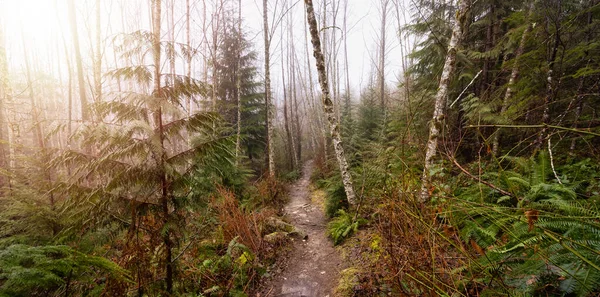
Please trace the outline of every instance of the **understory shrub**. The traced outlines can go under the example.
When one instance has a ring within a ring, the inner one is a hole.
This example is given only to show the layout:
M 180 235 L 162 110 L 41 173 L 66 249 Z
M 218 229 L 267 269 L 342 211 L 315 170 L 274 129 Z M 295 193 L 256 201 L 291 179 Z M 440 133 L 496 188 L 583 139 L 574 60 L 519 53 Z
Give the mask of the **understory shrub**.
M 364 219 L 360 218 L 356 218 L 351 214 L 340 208 L 337 212 L 335 217 L 329 222 L 327 226 L 327 230 L 328 236 L 332 238 L 335 245 L 339 244 L 345 240 L 348 237 L 357 232 L 360 226 L 365 224 L 368 222 Z

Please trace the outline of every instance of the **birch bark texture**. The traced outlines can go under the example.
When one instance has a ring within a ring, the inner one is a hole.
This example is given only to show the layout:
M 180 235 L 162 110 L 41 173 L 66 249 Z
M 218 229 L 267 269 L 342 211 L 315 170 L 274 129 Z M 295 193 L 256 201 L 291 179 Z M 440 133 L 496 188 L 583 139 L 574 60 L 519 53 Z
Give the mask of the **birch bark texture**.
M 275 177 L 275 162 L 274 157 L 273 134 L 273 111 L 271 107 L 270 65 L 270 37 L 268 19 L 268 9 L 267 0 L 263 0 L 263 23 L 265 62 L 265 103 L 266 107 L 267 129 L 267 140 L 269 177 Z
M 356 205 L 356 198 L 353 186 L 352 176 L 349 171 L 349 167 L 345 155 L 340 134 L 338 121 L 335 116 L 334 107 L 330 96 L 327 75 L 325 67 L 325 63 L 323 54 L 321 50 L 321 44 L 312 0 L 305 0 L 306 14 L 310 32 L 313 49 L 318 75 L 318 79 L 321 87 L 322 95 L 322 101 L 325 113 L 328 121 L 333 143 L 334 149 L 340 170 L 344 187 L 348 202 L 352 206 Z
M 438 141 L 441 134 L 441 130 L 444 118 L 444 112 L 447 101 L 450 82 L 456 68 L 456 55 L 466 28 L 468 20 L 467 15 L 471 5 L 471 0 L 460 0 L 458 6 L 458 10 L 456 14 L 456 19 L 453 26 L 452 35 L 448 45 L 448 49 L 441 77 L 435 98 L 434 112 L 430 125 L 428 141 L 426 147 L 426 151 L 424 164 L 424 168 L 422 176 L 422 185 L 419 200 L 422 203 L 429 202 L 431 194 L 430 190 L 432 177 L 431 172 L 434 162 L 434 158 L 437 153 Z

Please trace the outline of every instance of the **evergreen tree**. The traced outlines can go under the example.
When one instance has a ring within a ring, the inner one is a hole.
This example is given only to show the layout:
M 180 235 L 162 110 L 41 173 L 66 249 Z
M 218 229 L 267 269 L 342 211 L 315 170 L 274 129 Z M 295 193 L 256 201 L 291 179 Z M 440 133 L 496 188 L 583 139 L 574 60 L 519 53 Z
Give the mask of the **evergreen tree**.
M 238 34 L 239 29 L 232 16 L 228 16 L 223 27 L 223 36 L 215 64 L 215 70 L 218 77 L 219 85 L 217 89 L 218 105 L 219 112 L 228 123 L 233 126 L 237 125 L 237 95 L 238 91 L 237 84 L 238 75 L 240 75 L 241 119 L 242 123 L 241 130 L 241 138 L 242 151 L 257 171 L 264 162 L 266 146 L 265 109 L 263 99 L 265 94 L 259 91 L 262 84 L 257 78 L 258 73 L 256 65 L 257 61 L 257 53 L 251 50 L 252 45 L 244 33 Z M 237 51 L 241 51 L 239 57 Z

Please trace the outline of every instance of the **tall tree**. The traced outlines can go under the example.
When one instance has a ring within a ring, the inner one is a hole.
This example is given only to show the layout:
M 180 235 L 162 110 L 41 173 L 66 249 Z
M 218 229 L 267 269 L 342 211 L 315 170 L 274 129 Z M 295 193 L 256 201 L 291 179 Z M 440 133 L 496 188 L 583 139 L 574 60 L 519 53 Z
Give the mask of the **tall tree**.
M 75 1 L 73 0 L 68 0 L 67 4 L 68 6 L 68 14 L 69 20 L 72 36 L 75 54 L 79 92 L 79 94 L 81 105 L 81 113 L 83 121 L 89 120 L 90 113 L 88 103 L 86 92 L 86 85 L 84 77 L 82 57 L 81 54 L 79 38 L 76 16 Z
M 284 127 L 286 138 L 285 144 L 286 150 L 286 155 L 288 159 L 290 166 L 289 166 L 293 171 L 297 163 L 295 160 L 294 146 L 291 132 L 290 127 L 290 122 L 288 110 L 289 105 L 288 103 L 289 85 L 286 85 L 286 70 L 285 72 L 286 64 L 283 57 L 289 57 L 289 51 L 287 55 L 284 52 L 284 48 L 285 47 L 281 46 L 281 68 L 283 91 L 283 109 Z M 280 39 L 282 39 L 281 43 L 283 44 L 283 31 Z M 289 39 L 288 41 L 288 47 L 289 45 Z
M 389 0 L 381 0 L 381 24 L 380 31 L 379 58 L 378 74 L 379 92 L 381 108 L 384 109 L 386 104 L 385 99 L 385 81 L 386 47 L 386 34 L 387 20 L 388 8 Z
M 265 65 L 265 103 L 267 131 L 268 169 L 270 177 L 275 177 L 275 171 L 274 148 L 273 141 L 273 110 L 271 104 L 271 88 L 270 65 L 270 49 L 271 35 L 269 30 L 268 15 L 268 0 L 263 0 L 263 25 Z
M 350 205 L 356 205 L 356 198 L 352 178 L 343 148 L 340 134 L 338 121 L 335 115 L 333 104 L 330 97 L 329 88 L 324 57 L 321 48 L 319 33 L 312 0 L 305 0 L 307 21 L 310 29 L 311 38 L 318 76 L 319 82 L 321 87 L 323 108 L 328 120 L 331 134 L 333 141 L 334 148 L 340 171 L 347 199 Z
M 166 292 L 169 297 L 173 291 L 173 270 L 172 253 L 173 245 L 168 224 L 170 215 L 169 208 L 169 181 L 168 183 L 165 163 L 166 159 L 166 151 L 164 145 L 164 131 L 161 103 L 153 112 L 155 129 L 156 133 L 155 137 L 159 144 L 159 150 L 155 156 L 158 167 L 160 178 L 161 189 L 160 202 L 162 214 L 163 230 L 163 241 L 165 252 L 164 256 Z M 152 0 L 152 46 L 154 70 L 153 82 L 154 86 L 153 95 L 159 102 L 163 100 L 163 94 L 161 86 L 161 43 L 160 39 L 161 33 L 161 17 L 162 5 L 161 0 Z
M 0 140 L 2 141 L 0 144 L 0 168 L 4 170 L 8 170 L 7 166 L 11 163 L 12 156 L 10 153 L 11 149 L 6 147 L 11 145 L 10 139 L 8 138 L 9 134 L 8 128 L 6 124 L 7 115 L 6 114 L 6 105 L 10 99 L 11 93 L 10 88 L 10 84 L 8 76 L 8 62 L 6 53 L 6 49 L 4 37 L 4 28 L 0 22 Z M 0 188 L 10 184 L 7 177 L 0 176 Z
M 526 42 L 529 32 L 531 29 L 532 25 L 530 22 L 529 17 L 533 10 L 533 0 L 527 10 L 527 14 L 525 28 L 521 36 L 520 42 L 516 51 L 512 68 L 507 87 L 505 92 L 500 110 L 500 114 L 503 115 L 508 109 L 510 101 L 514 93 L 515 84 L 516 84 L 519 73 L 519 61 L 524 52 Z M 501 136 L 502 130 L 500 129 L 496 131 L 493 137 L 492 144 L 492 154 L 496 157 L 498 152 Z
M 186 0 L 186 56 L 185 54 L 186 60 L 186 78 L 189 85 L 192 75 L 192 59 L 194 54 L 191 45 L 191 30 L 190 7 L 190 0 Z M 191 102 L 193 97 L 190 95 L 186 99 L 186 109 L 188 117 L 192 114 L 192 106 Z
M 241 9 L 242 7 L 241 0 L 238 0 L 238 15 L 237 19 L 238 31 L 238 39 L 240 43 L 237 50 L 237 67 L 236 84 L 237 94 L 236 98 L 237 104 L 237 112 L 236 147 L 235 151 L 236 155 L 236 163 L 238 159 L 240 154 L 241 141 L 242 121 L 241 119 L 242 113 L 241 88 L 242 73 L 241 68 L 242 65 L 241 62 L 242 51 L 243 49 L 241 45 L 242 37 L 241 27 L 242 21 L 242 17 Z
M 102 99 L 102 84 L 101 80 L 102 58 L 102 54 L 101 50 L 102 46 L 101 37 L 101 0 L 96 0 L 96 15 L 95 13 L 96 19 L 95 44 L 96 48 L 95 49 L 94 74 L 94 79 L 95 101 L 99 103 Z
M 555 96 L 557 86 L 561 82 L 555 78 L 561 74 L 555 74 L 555 66 L 559 49 L 561 45 L 562 23 L 563 11 L 562 13 L 563 5 L 562 0 L 558 0 L 556 1 L 550 1 L 545 4 L 549 6 L 550 13 L 546 17 L 547 24 L 546 25 L 549 29 L 553 27 L 554 31 L 552 35 L 551 41 L 550 54 L 547 59 L 546 86 L 546 93 L 544 97 L 543 112 L 540 124 L 547 125 L 550 119 L 550 108 Z M 545 126 L 537 137 L 536 148 L 539 149 L 542 147 L 547 129 Z
M 431 184 L 431 172 L 434 162 L 434 158 L 437 153 L 438 141 L 441 134 L 441 130 L 444 119 L 444 111 L 447 101 L 450 84 L 451 80 L 456 68 L 456 56 L 468 22 L 468 14 L 471 4 L 471 0 L 460 0 L 456 17 L 453 27 L 451 39 L 450 39 L 447 52 L 442 74 L 439 81 L 439 84 L 435 98 L 435 102 L 433 115 L 429 129 L 429 136 L 426 149 L 423 174 L 421 179 L 422 185 L 419 200 L 423 203 L 427 202 L 430 198 Z

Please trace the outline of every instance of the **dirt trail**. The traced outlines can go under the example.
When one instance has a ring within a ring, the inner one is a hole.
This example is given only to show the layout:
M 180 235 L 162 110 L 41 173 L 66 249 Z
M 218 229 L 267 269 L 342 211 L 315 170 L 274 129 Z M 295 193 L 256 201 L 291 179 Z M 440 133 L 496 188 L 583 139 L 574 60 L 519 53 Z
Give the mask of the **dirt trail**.
M 326 237 L 326 219 L 322 210 L 317 205 L 311 204 L 310 198 L 309 181 L 313 168 L 313 163 L 310 161 L 305 164 L 302 177 L 289 188 L 290 201 L 285 208 L 286 214 L 293 225 L 307 233 L 309 238 L 305 240 L 295 240 L 293 250 L 290 254 L 286 266 L 281 274 L 274 277 L 267 286 L 268 296 L 281 297 L 319 297 L 332 296 L 332 290 L 337 285 L 339 273 L 341 269 L 341 260 L 331 241 Z

